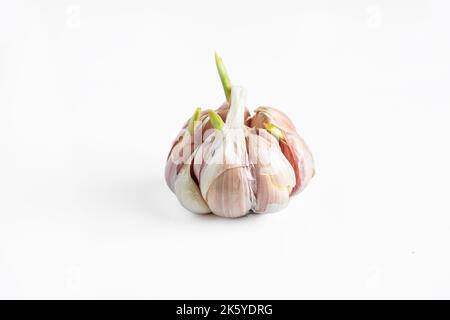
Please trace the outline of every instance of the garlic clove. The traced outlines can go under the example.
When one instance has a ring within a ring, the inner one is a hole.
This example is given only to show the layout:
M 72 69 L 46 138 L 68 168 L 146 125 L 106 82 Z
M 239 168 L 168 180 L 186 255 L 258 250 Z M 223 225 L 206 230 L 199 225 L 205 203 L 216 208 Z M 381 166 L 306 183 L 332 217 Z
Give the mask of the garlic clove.
M 190 136 L 184 128 L 183 131 L 176 140 L 173 145 L 168 156 L 166 163 L 165 172 L 165 176 L 166 182 L 170 189 L 175 192 L 174 186 L 177 176 L 183 165 L 185 161 L 190 155 L 191 151 L 190 150 L 191 141 Z
M 226 170 L 214 179 L 206 193 L 206 200 L 212 212 L 216 215 L 224 217 L 233 218 L 244 216 L 250 211 L 252 203 L 251 204 L 252 194 L 249 183 L 249 175 L 248 168 L 242 167 L 235 168 Z
M 243 88 L 233 86 L 231 90 L 231 95 L 230 99 L 231 105 L 225 123 L 214 112 L 210 112 L 211 125 L 216 129 L 206 140 L 202 146 L 202 150 L 196 154 L 196 164 L 201 163 L 199 166 L 194 166 L 194 171 L 199 182 L 201 192 L 203 197 L 206 201 L 214 214 L 226 217 L 238 217 L 247 214 L 251 208 L 253 196 L 250 186 L 251 177 L 246 146 L 244 119 L 245 113 L 245 92 Z M 201 155 L 202 159 L 198 159 Z
M 166 161 L 165 174 L 166 183 L 173 192 L 175 192 L 174 185 L 176 179 L 181 169 L 197 147 L 201 142 L 202 136 L 202 132 L 200 129 L 202 125 L 201 118 L 201 109 L 197 108 L 191 118 L 186 123 L 174 141 L 170 150 Z
M 275 108 L 267 107 L 258 107 L 254 116 L 250 121 L 251 125 L 255 128 L 264 128 L 279 140 L 280 147 L 284 155 L 293 167 L 296 178 L 296 184 L 292 190 L 291 195 L 297 194 L 305 188 L 315 173 L 314 162 L 311 151 L 303 140 L 296 131 L 294 126 L 290 119 L 283 113 Z
M 177 175 L 178 170 L 177 168 L 178 166 L 174 163 L 172 161 L 168 161 L 166 162 L 165 171 L 165 179 L 168 186 L 172 192 L 175 192 L 174 186 Z
M 309 148 L 304 141 L 295 131 L 291 133 L 286 133 L 284 141 L 280 141 L 280 146 L 283 152 L 288 160 L 292 165 L 296 174 L 297 181 L 296 185 L 292 191 L 292 195 L 296 194 L 302 191 L 308 184 L 311 179 L 315 174 L 315 166 L 313 157 L 311 152 Z
M 226 171 L 232 169 L 242 167 L 248 167 L 247 155 L 245 148 L 245 136 L 242 130 L 231 130 L 226 129 L 222 130 L 215 130 L 215 132 L 209 136 L 195 155 L 195 162 L 194 171 L 199 183 L 203 197 L 206 198 L 207 193 L 215 179 Z
M 196 154 L 195 161 L 194 171 L 199 182 L 202 194 L 206 199 L 206 193 L 214 180 L 217 177 L 227 170 L 239 167 L 248 167 L 248 159 L 246 147 L 244 120 L 244 109 L 245 89 L 233 86 L 231 93 L 231 102 L 230 111 L 228 112 L 226 122 L 217 125 L 220 118 L 216 117 L 211 123 L 215 128 L 214 132 L 208 137 L 202 145 L 202 149 Z M 210 117 L 215 113 L 210 112 Z
M 278 211 L 285 207 L 288 204 L 291 191 L 296 183 L 295 173 L 292 167 L 282 152 L 275 137 L 263 129 L 255 129 L 249 134 L 248 144 L 250 163 L 254 163 L 253 168 L 253 175 L 256 181 L 254 187 L 255 199 L 252 211 L 259 213 L 266 213 Z
M 242 159 L 243 155 L 230 148 L 230 145 L 234 144 L 225 138 L 220 130 L 216 130 L 218 131 L 210 137 L 208 141 L 203 144 L 204 151 L 203 155 L 204 159 L 197 174 L 201 193 L 208 204 L 212 212 L 216 215 L 226 217 L 239 217 L 245 215 L 250 211 L 252 203 L 253 195 L 250 188 L 251 175 L 246 160 Z M 197 157 L 201 153 L 200 150 L 196 154 Z
M 296 183 L 291 193 L 291 195 L 297 194 L 304 189 L 315 174 L 314 162 L 312 154 L 302 138 L 295 132 L 284 132 L 274 125 L 269 124 L 265 126 L 271 134 L 278 139 L 281 150 L 284 155 L 291 165 L 294 170 L 296 178 Z
M 186 163 L 188 164 L 184 164 L 181 170 L 178 175 L 174 184 L 174 191 L 180 203 L 188 210 L 195 213 L 202 214 L 206 214 L 211 212 L 206 202 L 202 197 L 199 189 L 195 181 L 192 179 L 190 169 L 190 163 Z
M 256 198 L 256 202 L 252 210 L 256 213 L 272 213 L 281 210 L 286 207 L 289 201 L 289 197 L 290 191 L 279 183 L 276 175 L 272 175 L 262 174 L 256 171 L 256 187 L 257 193 Z

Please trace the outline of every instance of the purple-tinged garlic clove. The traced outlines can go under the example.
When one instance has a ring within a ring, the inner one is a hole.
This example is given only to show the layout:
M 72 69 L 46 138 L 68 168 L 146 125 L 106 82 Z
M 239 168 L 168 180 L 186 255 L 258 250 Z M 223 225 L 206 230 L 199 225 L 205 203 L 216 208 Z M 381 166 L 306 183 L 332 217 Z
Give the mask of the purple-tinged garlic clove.
M 255 114 L 249 121 L 253 128 L 264 128 L 279 140 L 279 144 L 284 156 L 288 159 L 294 170 L 296 178 L 296 184 L 291 193 L 291 195 L 297 194 L 304 189 L 314 175 L 315 173 L 314 162 L 311 151 L 303 140 L 296 131 L 295 127 L 289 117 L 282 112 L 274 108 L 268 107 L 258 107 Z
M 244 119 L 245 113 L 245 92 L 243 88 L 233 86 L 231 90 L 231 104 L 225 124 L 216 112 L 210 112 L 210 120 L 212 125 L 215 130 L 202 145 L 203 150 L 197 154 L 204 159 L 196 159 L 196 163 L 201 162 L 200 166 L 194 167 L 194 171 L 198 179 L 201 192 L 212 212 L 217 215 L 227 217 L 237 217 L 245 215 L 250 211 L 252 204 L 253 194 L 251 190 L 251 177 L 246 146 Z
M 258 213 L 266 213 L 278 211 L 285 207 L 288 203 L 291 192 L 296 183 L 294 170 L 281 151 L 276 138 L 263 129 L 253 129 L 249 135 L 248 140 L 248 147 L 249 157 L 255 182 L 253 189 L 255 197 L 254 204 L 252 210 Z
M 212 212 L 208 206 L 208 205 L 202 197 L 200 190 L 198 186 L 194 180 L 191 175 L 191 169 L 190 162 L 186 163 L 188 164 L 184 164 L 177 177 L 174 184 L 174 191 L 180 203 L 188 210 L 195 213 L 202 214 L 206 214 Z
M 166 162 L 165 175 L 166 182 L 171 190 L 175 192 L 174 186 L 177 176 L 185 163 L 186 163 L 194 151 L 201 142 L 202 138 L 201 136 L 202 132 L 200 129 L 202 125 L 200 119 L 201 113 L 201 109 L 197 108 L 191 118 L 187 122 L 173 143 L 168 155 Z
M 206 193 L 205 198 L 212 212 L 216 215 L 229 218 L 237 218 L 245 215 L 250 211 L 252 204 L 252 192 L 250 187 L 248 167 L 236 167 L 223 172 L 213 180 Z

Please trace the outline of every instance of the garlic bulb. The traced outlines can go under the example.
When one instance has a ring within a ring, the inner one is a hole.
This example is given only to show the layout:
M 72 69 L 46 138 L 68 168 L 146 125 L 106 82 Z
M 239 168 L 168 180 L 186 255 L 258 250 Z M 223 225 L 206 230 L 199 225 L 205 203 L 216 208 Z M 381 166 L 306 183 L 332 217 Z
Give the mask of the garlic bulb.
M 258 107 L 252 117 L 245 106 L 246 93 L 244 87 L 232 86 L 222 61 L 216 53 L 216 64 L 227 100 L 221 107 L 214 111 L 197 108 L 193 116 L 185 125 L 173 144 L 166 162 L 165 178 L 169 187 L 176 195 L 181 204 L 190 211 L 201 214 L 209 213 L 231 218 L 244 216 L 250 212 L 263 213 L 279 211 L 287 205 L 291 196 L 303 190 L 315 173 L 312 155 L 302 138 L 298 134 L 291 120 L 279 110 L 269 107 Z

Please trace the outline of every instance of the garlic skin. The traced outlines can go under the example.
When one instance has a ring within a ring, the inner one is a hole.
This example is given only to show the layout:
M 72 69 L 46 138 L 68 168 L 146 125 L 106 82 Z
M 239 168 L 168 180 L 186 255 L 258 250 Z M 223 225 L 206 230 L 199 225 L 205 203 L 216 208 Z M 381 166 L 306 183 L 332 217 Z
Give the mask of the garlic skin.
M 165 174 L 165 179 L 171 191 L 175 193 L 174 185 L 177 177 L 183 165 L 191 156 L 196 148 L 213 132 L 207 110 L 201 111 L 198 107 L 193 116 L 185 124 L 173 143 L 166 161 Z M 219 116 L 225 121 L 230 107 L 229 102 L 224 102 L 216 111 Z M 247 108 L 244 108 L 244 119 L 250 119 L 250 114 Z
M 174 186 L 178 175 L 183 166 L 190 158 L 195 148 L 201 143 L 202 137 L 202 132 L 198 129 L 200 129 L 202 118 L 201 108 L 197 108 L 191 118 L 187 121 L 178 135 L 172 144 L 172 146 L 166 161 L 165 174 L 166 182 L 171 190 L 175 192 Z
M 303 190 L 308 184 L 312 177 L 315 175 L 314 162 L 312 154 L 310 150 L 302 138 L 298 134 L 294 125 L 290 119 L 282 112 L 272 107 L 260 107 L 255 110 L 255 114 L 249 121 L 251 127 L 258 128 L 266 128 L 271 126 L 278 131 L 275 135 L 278 136 L 281 150 L 292 166 L 295 172 L 296 178 L 296 184 L 291 194 L 296 194 Z
M 184 128 L 181 133 L 177 137 L 169 153 L 166 163 L 165 172 L 165 176 L 166 182 L 172 192 L 175 192 L 175 182 L 180 171 L 183 166 L 185 161 L 191 156 L 191 152 L 186 153 L 184 150 L 189 150 L 191 145 L 191 137 Z
M 208 204 L 214 214 L 225 217 L 239 217 L 247 214 L 252 206 L 253 194 L 250 185 L 251 176 L 249 163 L 247 154 L 244 125 L 244 115 L 245 89 L 238 87 L 232 87 L 231 92 L 231 105 L 225 122 L 222 128 L 216 130 L 205 142 L 206 152 L 202 154 L 205 164 L 197 174 L 197 177 L 202 195 Z
M 216 110 L 201 110 L 197 108 L 193 116 L 186 123 L 172 145 L 166 162 L 165 177 L 169 188 L 174 192 L 182 206 L 192 212 L 200 214 L 212 213 L 222 217 L 235 218 L 244 216 L 251 212 L 258 213 L 269 213 L 278 211 L 286 207 L 291 197 L 304 189 L 315 173 L 313 157 L 308 147 L 298 134 L 292 121 L 281 111 L 270 107 L 258 107 L 252 117 L 246 106 L 246 92 L 244 88 L 232 85 L 221 59 L 216 54 L 216 63 L 227 100 Z
M 289 162 L 282 153 L 278 145 L 278 140 L 265 130 L 261 129 L 254 129 L 253 133 L 250 137 L 248 142 L 249 148 L 249 153 L 256 156 L 257 158 L 253 167 L 253 175 L 257 183 L 254 188 L 256 201 L 252 207 L 252 211 L 259 213 L 266 213 L 279 211 L 285 207 L 288 203 L 290 194 L 296 183 L 295 173 Z
M 211 211 L 207 204 L 202 197 L 201 193 L 198 186 L 192 178 L 190 172 L 191 163 L 189 160 L 183 167 L 177 177 L 174 184 L 174 192 L 180 202 L 184 207 L 190 211 L 195 213 L 202 214 L 210 213 Z

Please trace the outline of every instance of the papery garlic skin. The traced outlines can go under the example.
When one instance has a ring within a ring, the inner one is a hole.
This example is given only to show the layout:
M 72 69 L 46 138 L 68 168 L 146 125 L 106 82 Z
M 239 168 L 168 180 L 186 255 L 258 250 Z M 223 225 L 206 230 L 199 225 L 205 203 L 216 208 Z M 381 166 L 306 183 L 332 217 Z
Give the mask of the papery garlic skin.
M 175 192 L 175 187 L 174 189 L 176 179 L 185 161 L 192 155 L 190 151 L 188 155 L 182 150 L 185 150 L 191 146 L 191 137 L 184 128 L 181 133 L 177 137 L 169 153 L 169 155 L 166 161 L 165 174 L 166 183 L 173 192 Z
M 174 186 L 178 175 L 183 166 L 190 158 L 197 145 L 201 143 L 202 139 L 202 135 L 201 128 L 202 124 L 201 113 L 201 109 L 197 108 L 194 113 L 194 114 L 185 124 L 173 143 L 166 161 L 165 174 L 165 178 L 168 185 L 172 192 L 175 192 Z
M 295 173 L 292 167 L 281 151 L 277 139 L 263 129 L 254 129 L 250 135 L 248 141 L 249 154 L 252 159 L 252 174 L 255 178 L 254 195 L 255 193 L 255 201 L 252 206 L 252 211 L 259 213 L 266 213 L 278 211 L 285 207 L 288 203 L 290 194 L 296 183 Z
M 296 184 L 292 191 L 292 195 L 297 194 L 305 188 L 315 173 L 313 156 L 309 148 L 297 132 L 295 127 L 291 120 L 283 112 L 271 107 L 260 107 L 255 110 L 255 114 L 249 121 L 250 125 L 255 128 L 265 128 L 269 125 L 273 125 L 280 130 L 279 144 L 282 151 L 285 156 L 291 164 L 295 172 L 296 178 Z
M 297 181 L 296 185 L 292 191 L 291 195 L 295 195 L 305 189 L 305 188 L 309 183 L 312 178 L 315 174 L 315 167 L 313 157 L 311 152 L 309 148 L 301 137 L 295 132 L 286 133 L 285 140 L 280 142 L 281 148 L 286 157 L 292 165 L 296 174 Z M 289 148 L 290 152 L 287 151 Z
M 181 204 L 187 209 L 192 212 L 201 214 L 210 213 L 211 211 L 202 197 L 199 189 L 191 174 L 191 165 L 193 157 L 192 150 L 195 150 L 195 144 L 191 141 L 195 137 L 187 131 L 183 133 L 182 139 L 174 144 L 167 160 L 165 175 L 167 184 L 176 195 Z
M 175 192 L 174 185 L 177 177 L 183 165 L 191 156 L 196 148 L 213 132 L 211 124 L 209 120 L 208 111 L 206 109 L 198 115 L 198 119 L 195 119 L 192 132 L 189 132 L 188 127 L 193 118 L 187 121 L 173 143 L 166 162 L 165 173 L 165 180 L 172 192 Z M 226 120 L 230 105 L 228 102 L 224 102 L 216 111 L 219 116 L 225 121 Z M 247 108 L 244 109 L 244 118 L 246 119 L 250 118 L 250 114 Z
M 202 214 L 210 213 L 211 210 L 208 205 L 202 197 L 201 193 L 198 186 L 192 178 L 190 171 L 191 165 L 190 161 L 182 166 L 183 167 L 178 175 L 174 184 L 174 191 L 178 199 L 183 206 L 184 207 L 192 212 Z
M 205 142 L 206 151 L 203 155 L 205 164 L 198 173 L 197 177 L 202 195 L 208 204 L 212 212 L 217 215 L 227 217 L 239 217 L 247 214 L 252 206 L 253 195 L 250 185 L 251 176 L 246 147 L 244 120 L 244 116 L 245 90 L 239 87 L 232 87 L 231 94 L 231 105 L 224 126 L 220 130 L 216 130 Z

